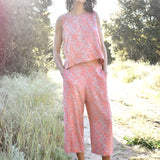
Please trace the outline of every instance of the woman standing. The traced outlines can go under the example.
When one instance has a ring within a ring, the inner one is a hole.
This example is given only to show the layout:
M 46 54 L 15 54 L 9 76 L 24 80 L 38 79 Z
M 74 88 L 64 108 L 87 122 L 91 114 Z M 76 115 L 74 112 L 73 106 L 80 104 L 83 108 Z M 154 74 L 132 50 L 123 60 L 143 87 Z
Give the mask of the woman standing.
M 83 122 L 84 104 L 85 104 L 87 111 L 89 119 L 90 125 L 91 146 L 92 148 L 91 152 L 101 155 L 103 160 L 110 160 L 113 152 L 112 118 L 108 96 L 107 91 L 107 54 L 106 49 L 104 45 L 103 38 L 100 26 L 100 20 L 97 12 L 93 10 L 93 6 L 96 4 L 96 0 L 66 0 L 66 5 L 68 12 L 61 15 L 57 19 L 55 29 L 55 34 L 53 54 L 55 62 L 59 69 L 63 78 L 63 95 L 64 117 L 64 149 L 67 154 L 71 152 L 76 153 L 79 160 L 84 160 L 84 152 L 85 148 L 84 143 L 84 126 Z M 60 57 L 60 49 L 63 40 L 63 45 L 65 57 L 65 62 L 63 67 L 62 61 Z

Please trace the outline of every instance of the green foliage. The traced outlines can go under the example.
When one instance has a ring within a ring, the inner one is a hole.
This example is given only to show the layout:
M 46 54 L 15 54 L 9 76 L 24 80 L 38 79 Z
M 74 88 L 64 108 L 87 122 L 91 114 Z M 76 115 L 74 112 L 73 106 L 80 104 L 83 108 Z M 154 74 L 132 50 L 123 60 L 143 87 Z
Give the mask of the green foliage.
M 111 64 L 111 63 L 114 59 L 111 55 L 110 45 L 111 47 L 110 43 L 109 43 L 106 41 L 104 41 L 104 44 L 106 48 L 107 52 L 107 57 L 108 61 L 107 64 Z
M 130 137 L 124 137 L 123 140 L 124 138 L 127 142 L 127 145 L 133 146 L 134 145 L 139 145 L 143 147 L 145 147 L 151 150 L 158 149 L 160 149 L 160 140 L 155 140 L 155 139 L 150 137 L 146 138 L 136 137 L 128 138 Z
M 62 108 L 61 93 L 59 88 L 60 86 L 51 82 L 47 77 L 47 75 L 43 72 L 34 73 L 27 77 L 21 74 L 15 73 L 10 76 L 5 75 L 1 78 L 0 83 L 0 123 L 0 149 L 7 153 L 6 156 L 11 157 L 15 156 L 20 160 L 20 157 L 22 157 L 21 153 L 24 153 L 26 160 L 33 159 L 42 160 L 40 159 L 45 159 L 66 160 L 70 158 L 65 154 L 63 149 L 64 137 L 63 112 Z M 15 148 L 12 147 L 15 146 Z
M 6 19 L 3 22 L 7 35 L 3 34 L 4 28 L 0 28 L 0 67 L 0 71 L 1 75 L 8 74 L 15 72 L 22 73 L 27 75 L 31 73 L 32 70 L 38 71 L 40 69 L 46 72 L 48 65 L 53 68 L 52 58 L 51 60 L 52 52 L 52 41 L 50 36 L 53 36 L 53 30 L 50 25 L 50 21 L 48 17 L 49 13 L 48 13 L 47 9 L 51 4 L 51 0 L 22 0 L 24 1 L 18 0 L 6 0 L 1 2 L 4 7 L 3 11 L 0 11 L 3 13 L 1 19 Z
M 111 41 L 112 55 L 117 59 L 125 60 L 127 59 L 131 59 L 136 61 L 140 59 L 144 61 L 148 61 L 148 59 L 151 64 L 154 64 L 160 61 L 160 15 L 160 1 L 158 0 L 147 0 L 149 1 L 142 0 L 136 1 L 138 0 L 118 0 L 119 4 L 119 7 L 120 11 L 116 13 L 116 16 L 111 18 L 111 22 L 109 22 L 105 21 L 103 25 L 105 29 L 105 36 L 107 37 L 111 37 Z

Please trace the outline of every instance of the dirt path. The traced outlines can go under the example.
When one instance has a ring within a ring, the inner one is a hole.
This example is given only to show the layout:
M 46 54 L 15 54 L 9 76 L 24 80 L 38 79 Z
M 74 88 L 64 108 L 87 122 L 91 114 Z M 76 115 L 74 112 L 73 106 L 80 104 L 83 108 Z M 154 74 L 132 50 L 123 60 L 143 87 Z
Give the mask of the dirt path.
M 108 76 L 108 93 L 110 101 L 111 108 L 113 119 L 112 118 L 113 124 L 114 148 L 114 152 L 111 159 L 114 160 L 160 160 L 160 151 L 156 150 L 155 152 L 148 150 L 144 148 L 145 147 L 141 148 L 138 146 L 127 146 L 126 144 L 126 140 L 123 139 L 123 137 L 128 136 L 130 137 L 133 136 L 132 128 L 132 124 L 127 124 L 126 120 L 125 122 L 122 121 L 121 117 L 125 116 L 125 115 L 130 108 L 134 108 L 132 109 L 140 112 L 141 111 L 149 119 L 151 120 L 151 117 L 153 117 L 158 121 L 160 121 L 160 119 L 158 115 L 160 115 L 160 111 L 159 107 L 153 104 L 147 99 L 145 99 L 137 95 L 138 91 L 137 92 L 138 86 L 137 87 L 132 84 L 122 84 L 124 83 L 118 81 L 110 76 Z M 85 160 L 102 160 L 101 156 L 93 153 L 91 153 L 90 132 L 89 122 L 87 113 L 85 107 L 84 118 L 84 129 L 85 151 Z M 68 154 L 72 156 L 72 160 L 77 160 L 76 154 L 74 153 L 70 153 Z

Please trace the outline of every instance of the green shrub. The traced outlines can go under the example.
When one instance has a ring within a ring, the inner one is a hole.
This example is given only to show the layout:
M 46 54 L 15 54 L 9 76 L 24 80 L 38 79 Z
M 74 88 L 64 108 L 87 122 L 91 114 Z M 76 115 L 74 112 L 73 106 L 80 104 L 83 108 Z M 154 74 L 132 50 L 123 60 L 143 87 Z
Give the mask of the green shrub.
M 155 139 L 150 137 L 146 138 L 137 137 L 127 138 L 129 137 L 124 137 L 125 140 L 127 140 L 127 144 L 131 146 L 135 145 L 139 145 L 147 148 L 151 150 L 158 149 L 160 149 L 160 140 L 155 140 Z

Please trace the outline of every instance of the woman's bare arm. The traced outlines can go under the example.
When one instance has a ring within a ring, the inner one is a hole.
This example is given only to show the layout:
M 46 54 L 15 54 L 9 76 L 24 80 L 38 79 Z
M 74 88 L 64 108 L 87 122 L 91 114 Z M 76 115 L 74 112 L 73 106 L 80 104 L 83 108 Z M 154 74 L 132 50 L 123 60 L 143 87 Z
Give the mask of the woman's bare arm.
M 103 51 L 104 55 L 104 62 L 102 67 L 106 74 L 107 74 L 107 60 L 108 62 L 107 57 L 107 52 L 106 48 L 104 44 L 103 36 L 101 28 L 100 19 L 98 14 L 95 10 L 96 19 L 97 19 L 98 30 L 101 42 L 101 47 Z
M 53 56 L 56 64 L 61 73 L 61 76 L 64 70 L 64 67 L 62 63 L 61 57 L 60 56 L 60 52 L 62 41 L 62 22 L 60 16 L 59 16 L 56 21 L 55 30 L 54 45 L 53 52 Z

